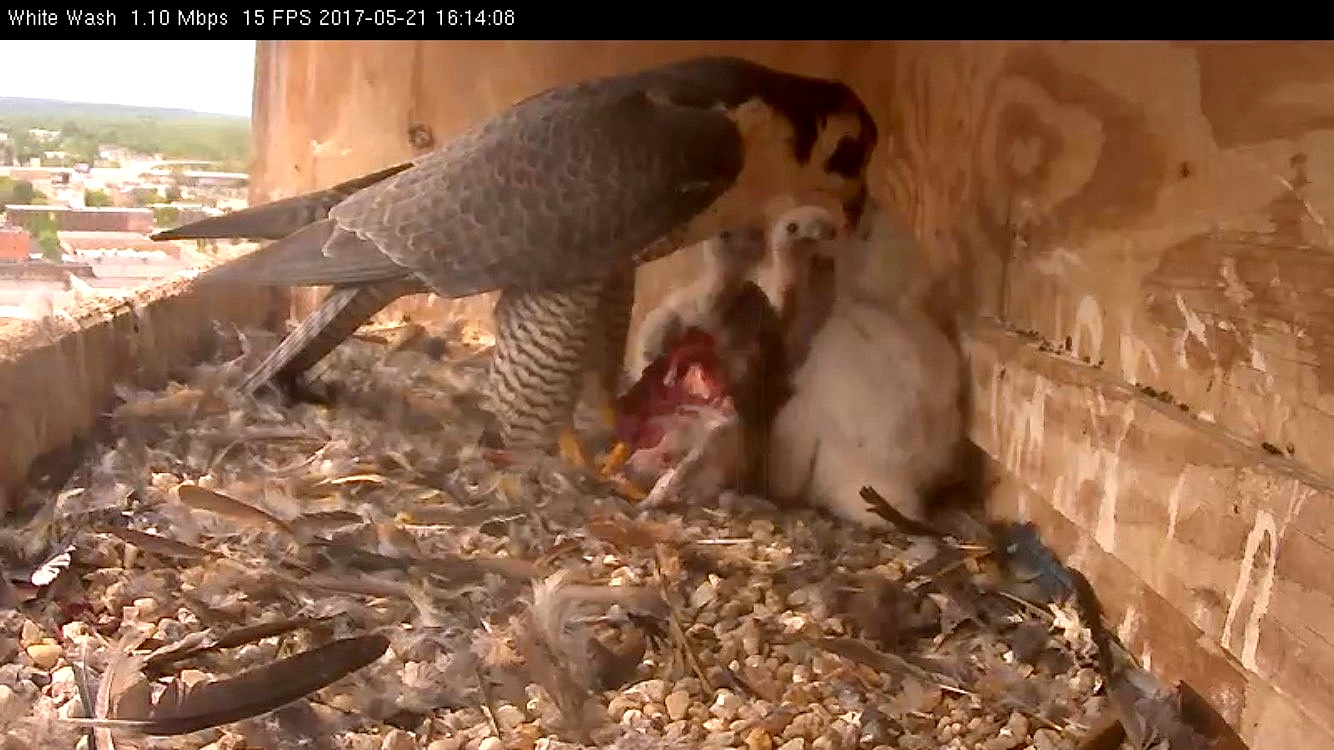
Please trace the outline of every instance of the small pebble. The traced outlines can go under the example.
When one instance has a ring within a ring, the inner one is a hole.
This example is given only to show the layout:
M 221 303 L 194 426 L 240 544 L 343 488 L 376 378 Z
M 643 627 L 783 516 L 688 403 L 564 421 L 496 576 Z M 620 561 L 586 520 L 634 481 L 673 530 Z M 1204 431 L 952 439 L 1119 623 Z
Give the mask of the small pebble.
M 512 730 L 527 721 L 527 718 L 522 710 L 513 705 L 507 704 L 500 704 L 495 710 L 495 717 L 497 722 L 502 729 L 508 730 Z
M 21 626 L 20 637 L 21 644 L 25 647 L 39 643 L 43 640 L 44 636 L 42 631 L 39 625 L 31 620 L 25 620 Z
M 729 721 L 736 717 L 744 704 L 743 699 L 731 691 L 724 689 L 719 691 L 713 703 L 710 707 L 710 713 L 725 721 Z
M 666 711 L 669 717 L 674 721 L 683 719 L 687 715 L 687 711 L 690 706 L 691 700 L 689 694 L 684 691 L 678 690 L 668 695 L 665 700 Z
M 622 694 L 614 696 L 609 702 L 608 707 L 608 713 L 611 719 L 619 722 L 624 713 L 643 704 L 629 695 Z
M 706 746 L 719 747 L 732 747 L 736 742 L 736 733 L 731 731 L 724 731 L 720 732 L 712 732 L 706 736 L 704 743 Z
M 346 736 L 346 747 L 350 750 L 379 750 L 380 746 L 380 739 L 377 735 L 362 733 L 353 733 Z M 215 750 L 234 750 L 239 746 L 228 742 L 220 741 L 211 747 Z
M 804 750 L 805 746 L 805 739 L 798 737 L 789 740 L 779 747 L 779 750 Z
M 464 744 L 463 738 L 456 736 L 448 736 L 450 737 L 439 738 L 434 740 L 428 745 L 427 750 L 461 750 Z
M 79 621 L 71 621 L 62 626 L 61 631 L 63 639 L 67 641 L 74 641 L 80 637 L 89 635 L 90 631 L 86 623 Z
M 760 728 L 755 728 L 748 733 L 745 739 L 745 745 L 748 750 L 773 750 L 773 745 L 772 739 L 766 731 Z
M 665 699 L 666 693 L 666 686 L 663 680 L 659 679 L 650 679 L 636 684 L 627 690 L 624 694 L 644 696 L 642 702 L 655 702 L 660 703 Z
M 1052 730 L 1043 728 L 1036 731 L 1033 735 L 1033 747 L 1037 750 L 1058 750 L 1060 743 L 1060 738 L 1058 734 Z
M 905 735 L 899 738 L 899 747 L 903 750 L 934 750 L 936 743 L 930 738 L 923 735 L 914 734 L 912 735 Z
M 25 711 L 25 701 L 8 685 L 0 684 L 0 724 L 4 724 L 15 718 Z
M 1027 718 L 1021 713 L 1015 712 L 1011 715 L 1005 727 L 1008 730 L 1016 737 L 1022 740 L 1026 740 L 1029 732 L 1029 723 Z
M 78 688 L 77 679 L 74 668 L 69 665 L 57 668 L 52 674 L 49 689 L 50 696 L 57 700 L 66 700 L 78 694 Z
M 621 715 L 620 722 L 622 725 L 633 726 L 641 722 L 644 716 L 644 712 L 637 708 L 633 708 L 626 711 Z
M 489 736 L 482 740 L 477 750 L 503 750 L 503 744 L 502 740 L 494 736 Z
M 36 667 L 46 670 L 51 670 L 56 664 L 63 653 L 60 645 L 48 643 L 37 643 L 27 647 L 26 652 Z
M 381 750 L 416 750 L 416 742 L 414 736 L 409 732 L 399 729 L 393 729 L 385 735 L 381 743 Z

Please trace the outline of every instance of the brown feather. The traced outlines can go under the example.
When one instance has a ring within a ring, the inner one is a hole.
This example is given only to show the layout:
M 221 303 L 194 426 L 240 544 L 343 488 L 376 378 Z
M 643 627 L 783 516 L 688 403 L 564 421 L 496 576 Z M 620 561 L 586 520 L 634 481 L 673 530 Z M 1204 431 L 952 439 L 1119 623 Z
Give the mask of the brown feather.
M 228 679 L 207 681 L 187 687 L 179 680 L 173 682 L 155 705 L 149 717 L 142 719 L 67 719 L 74 725 L 127 729 L 154 736 L 183 735 L 265 714 L 309 695 L 370 664 L 382 656 L 389 647 L 389 640 L 380 634 L 338 640 L 267 665 L 242 672 Z
M 182 503 L 194 509 L 203 510 L 255 525 L 273 525 L 290 534 L 295 533 L 289 523 L 266 511 L 225 494 L 192 484 L 180 484 L 177 489 L 177 496 Z

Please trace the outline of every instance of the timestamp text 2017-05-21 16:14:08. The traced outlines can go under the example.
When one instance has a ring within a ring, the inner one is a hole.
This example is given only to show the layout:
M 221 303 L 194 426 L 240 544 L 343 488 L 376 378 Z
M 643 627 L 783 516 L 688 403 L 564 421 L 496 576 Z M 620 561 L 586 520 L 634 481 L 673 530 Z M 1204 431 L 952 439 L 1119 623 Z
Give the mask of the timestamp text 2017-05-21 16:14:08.
M 247 27 L 373 27 L 441 28 L 494 26 L 511 27 L 516 24 L 516 11 L 496 9 L 459 10 L 455 9 L 338 9 L 248 9 L 242 11 Z

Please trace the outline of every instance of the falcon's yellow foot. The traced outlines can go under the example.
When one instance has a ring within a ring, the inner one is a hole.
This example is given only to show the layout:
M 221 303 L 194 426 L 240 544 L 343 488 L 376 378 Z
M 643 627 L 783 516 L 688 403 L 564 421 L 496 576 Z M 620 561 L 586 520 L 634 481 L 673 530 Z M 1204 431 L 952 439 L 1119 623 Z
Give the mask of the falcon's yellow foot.
M 618 415 L 614 404 L 604 404 L 598 408 L 598 415 L 604 429 L 609 430 L 614 430 L 616 426 Z
M 626 462 L 630 455 L 630 450 L 627 444 L 621 441 L 617 441 L 612 449 L 605 458 L 599 472 L 599 478 L 606 480 L 610 480 L 615 474 Z
M 570 428 L 563 429 L 558 438 L 558 451 L 561 458 L 568 463 L 580 469 L 588 469 L 591 465 L 587 458 L 583 447 L 576 434 Z
M 617 492 L 627 499 L 636 502 L 642 501 L 648 497 L 648 493 L 632 482 L 623 478 L 616 478 L 611 481 Z

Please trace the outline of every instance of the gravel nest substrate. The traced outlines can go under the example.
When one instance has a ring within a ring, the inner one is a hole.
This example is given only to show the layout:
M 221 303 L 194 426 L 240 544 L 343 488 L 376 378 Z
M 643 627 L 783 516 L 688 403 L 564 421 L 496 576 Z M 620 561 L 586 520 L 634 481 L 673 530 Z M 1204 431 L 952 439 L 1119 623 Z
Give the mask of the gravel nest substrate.
M 230 387 L 277 340 L 271 334 L 220 332 L 220 355 L 159 392 L 126 391 L 103 436 L 45 490 L 30 489 L 30 515 L 0 538 L 13 607 L 0 617 L 0 720 L 4 748 L 116 747 L 464 749 L 612 747 L 819 750 L 842 748 L 1074 748 L 1107 711 L 1088 631 L 1065 603 L 1048 603 L 1014 585 L 985 544 L 867 532 L 814 512 L 727 493 L 712 504 L 641 509 L 604 484 L 543 457 L 491 455 L 477 447 L 484 420 L 476 395 L 487 363 L 485 342 L 458 325 L 434 338 L 415 327 L 346 343 L 323 369 L 342 394 L 334 408 L 239 397 Z M 292 671 L 182 701 L 205 729 L 151 737 L 132 727 L 90 730 L 64 718 L 178 719 L 162 692 L 175 696 L 338 640 L 382 636 L 360 667 L 303 697 L 281 699 L 264 693 L 299 683 Z M 266 712 L 209 726 L 226 695 L 274 705 Z

